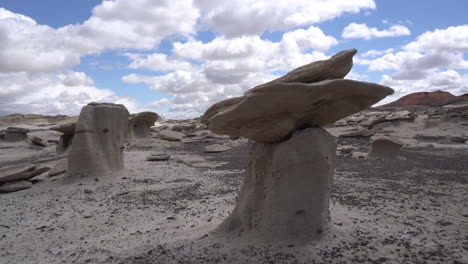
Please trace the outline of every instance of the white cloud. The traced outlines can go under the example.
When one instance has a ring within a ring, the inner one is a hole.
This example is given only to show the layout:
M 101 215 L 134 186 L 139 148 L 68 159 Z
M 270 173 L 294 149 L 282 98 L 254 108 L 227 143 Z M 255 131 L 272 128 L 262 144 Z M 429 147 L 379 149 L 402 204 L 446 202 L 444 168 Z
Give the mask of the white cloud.
M 66 75 L 63 78 L 63 84 L 67 85 L 68 86 L 86 86 L 93 85 L 94 83 L 94 81 L 88 76 L 83 72 L 73 72 L 73 73 Z
M 426 32 L 421 35 L 414 41 L 408 44 L 403 47 L 405 50 L 412 51 L 424 52 L 430 50 L 434 51 L 455 52 L 468 52 L 468 25 L 462 25 L 458 26 L 452 26 L 445 29 L 438 29 L 431 31 Z
M 201 29 L 208 28 L 212 28 L 229 38 L 244 35 L 257 35 L 266 31 L 287 30 L 301 26 L 306 26 L 322 22 L 333 19 L 346 13 L 357 13 L 362 10 L 375 9 L 376 7 L 374 0 L 356 0 L 352 1 L 332 0 L 327 1 L 319 0 L 299 0 L 281 1 L 259 0 L 216 1 L 205 0 L 196 0 L 195 3 L 201 10 L 203 14 L 201 22 Z
M 155 101 L 148 105 L 149 108 L 154 108 L 159 109 L 157 108 L 162 108 L 168 105 L 172 102 L 172 100 L 168 98 L 162 98 L 156 101 Z
M 155 71 L 161 71 L 184 70 L 189 70 L 192 68 L 192 64 L 186 61 L 179 60 L 170 58 L 165 54 L 158 53 L 142 55 L 143 54 L 129 53 L 125 53 L 126 56 L 133 60 L 133 61 L 128 67 L 132 69 L 149 69 Z
M 342 37 L 346 39 L 351 38 L 357 38 L 370 39 L 374 38 L 387 37 L 405 36 L 411 34 L 410 30 L 406 27 L 401 25 L 394 25 L 387 29 L 383 30 L 379 30 L 374 27 L 370 28 L 365 24 L 351 23 L 345 27 L 342 33 Z

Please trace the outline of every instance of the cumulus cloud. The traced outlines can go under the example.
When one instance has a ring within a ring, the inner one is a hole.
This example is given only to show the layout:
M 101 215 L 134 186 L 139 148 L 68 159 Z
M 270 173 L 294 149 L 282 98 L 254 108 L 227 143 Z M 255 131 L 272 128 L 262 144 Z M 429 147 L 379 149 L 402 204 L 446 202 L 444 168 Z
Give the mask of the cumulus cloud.
M 204 0 L 195 0 L 195 4 L 202 11 L 201 28 L 212 28 L 224 35 L 230 38 L 245 35 L 258 35 L 266 31 L 284 31 L 301 26 L 306 26 L 322 22 L 333 19 L 345 13 L 357 13 L 363 10 L 375 9 L 376 7 L 374 0 L 357 0 L 351 1 L 331 0 L 327 1 L 317 0 L 303 0 L 281 1 L 259 0 L 216 1 Z
M 423 35 L 418 36 L 416 40 L 408 44 L 403 47 L 405 50 L 412 51 L 424 52 L 428 50 L 450 52 L 468 52 L 468 25 L 461 25 L 459 26 L 452 26 L 445 29 L 437 29 L 433 31 L 429 31 L 422 34 Z
M 63 78 L 63 84 L 67 85 L 68 86 L 86 86 L 93 85 L 94 83 L 94 81 L 88 76 L 83 72 L 74 72 L 67 75 L 65 75 L 61 78 Z
M 142 55 L 143 54 L 129 53 L 124 54 L 131 59 L 132 59 L 132 63 L 128 67 L 132 69 L 149 69 L 155 71 L 161 71 L 184 70 L 189 70 L 192 68 L 192 64 L 186 61 L 179 60 L 170 58 L 165 54 L 158 53 Z
M 401 25 L 394 25 L 389 28 L 390 29 L 380 30 L 374 27 L 369 27 L 365 24 L 351 23 L 345 27 L 342 33 L 342 37 L 346 39 L 353 38 L 362 38 L 368 40 L 368 39 L 385 37 L 389 37 L 406 36 L 411 34 L 410 30 L 406 27 Z

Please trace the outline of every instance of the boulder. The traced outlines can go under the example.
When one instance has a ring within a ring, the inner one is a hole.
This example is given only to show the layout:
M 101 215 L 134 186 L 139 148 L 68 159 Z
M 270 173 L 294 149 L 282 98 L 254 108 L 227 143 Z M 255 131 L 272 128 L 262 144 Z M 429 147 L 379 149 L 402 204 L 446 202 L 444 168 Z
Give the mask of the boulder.
M 171 155 L 163 153 L 154 153 L 152 154 L 145 159 L 148 161 L 168 161 L 171 156 Z
M 368 158 L 389 159 L 397 159 L 399 156 L 400 150 L 403 144 L 399 141 L 398 140 L 385 137 L 377 137 L 379 138 L 372 139 L 371 146 L 367 156 Z
M 24 180 L 28 180 L 45 172 L 49 170 L 50 167 L 38 165 L 26 164 L 20 165 L 15 165 L 4 167 L 0 169 L 0 182 L 6 182 Z
M 154 126 L 155 122 L 159 119 L 159 115 L 153 112 L 152 112 L 146 111 L 148 112 L 141 112 L 132 116 L 129 120 L 128 125 L 128 133 L 131 138 L 149 138 L 151 135 L 151 126 Z
M 65 159 L 61 159 L 56 165 L 51 168 L 48 174 L 49 177 L 51 177 L 59 175 L 65 173 L 67 169 L 67 160 Z
M 250 154 L 248 167 L 245 172 L 244 180 L 234 210 L 214 232 L 224 236 L 228 234 L 255 239 L 259 239 L 280 241 L 307 242 L 320 236 L 327 228 L 330 219 L 329 208 L 330 191 L 335 165 L 336 144 L 334 138 L 322 128 L 308 128 L 293 134 L 287 141 L 272 144 L 260 143 L 255 144 Z
M 224 152 L 231 149 L 231 147 L 219 144 L 215 144 L 207 146 L 204 149 L 205 152 L 210 153 L 215 153 Z
M 31 182 L 27 181 L 19 180 L 21 181 L 14 181 L 5 183 L 1 185 L 0 186 L 0 192 L 3 193 L 7 193 L 14 192 L 22 190 L 31 188 L 33 184 Z
M 169 130 L 163 130 L 158 133 L 159 138 L 170 141 L 181 141 L 185 135 L 183 133 L 175 131 Z
M 43 139 L 36 136 L 33 136 L 31 139 L 31 143 L 34 145 L 44 147 L 48 146 L 47 141 L 46 143 Z
M 66 176 L 69 179 L 94 175 L 123 169 L 123 152 L 125 140 L 127 136 L 128 120 L 129 114 L 124 105 L 107 103 L 91 103 L 82 108 L 76 126 L 75 134 L 73 140 L 73 144 L 68 155 L 68 160 Z
M 27 133 L 31 132 L 31 130 L 23 128 L 15 127 L 8 127 L 6 131 L 5 130 L 5 135 L 4 139 L 7 141 L 11 142 L 18 141 L 26 140 L 27 138 Z
M 242 136 L 260 142 L 279 142 L 290 136 L 295 130 L 306 127 L 323 126 L 360 111 L 374 104 L 393 92 L 390 88 L 376 84 L 350 80 L 335 79 L 337 80 L 327 80 L 315 83 L 274 83 L 246 94 L 238 103 L 217 113 L 208 120 L 210 130 L 215 133 L 233 136 Z

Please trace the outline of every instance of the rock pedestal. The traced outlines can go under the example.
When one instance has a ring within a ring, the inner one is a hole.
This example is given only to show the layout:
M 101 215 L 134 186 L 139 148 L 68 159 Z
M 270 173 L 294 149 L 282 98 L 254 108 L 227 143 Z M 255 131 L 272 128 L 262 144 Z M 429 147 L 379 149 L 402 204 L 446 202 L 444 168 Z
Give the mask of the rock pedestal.
M 151 135 L 151 126 L 154 126 L 154 124 L 159 118 L 158 114 L 157 114 L 153 112 L 146 111 L 148 112 L 142 112 L 135 115 L 131 118 L 130 119 L 128 125 L 128 132 L 130 137 L 133 138 L 149 138 Z
M 123 169 L 123 147 L 127 132 L 128 120 L 129 114 L 125 106 L 117 104 L 101 103 L 91 103 L 81 109 L 70 152 L 68 156 L 68 167 L 66 175 L 67 178 L 84 177 Z
M 246 169 L 244 182 L 241 188 L 235 208 L 228 218 L 219 226 L 216 232 L 236 234 L 242 236 L 251 236 L 267 240 L 286 241 L 307 241 L 318 237 L 325 229 L 329 220 L 329 207 L 330 189 L 334 172 L 335 162 L 336 144 L 334 138 L 322 128 L 307 128 L 294 134 L 286 141 L 279 143 L 256 143 L 251 152 L 248 168 Z
M 63 135 L 61 135 L 57 144 L 56 149 L 57 154 L 61 154 L 67 151 L 71 145 L 72 143 L 76 127 L 76 123 L 74 122 L 72 123 L 67 123 L 52 127 L 49 129 L 52 130 L 57 131 L 63 133 Z

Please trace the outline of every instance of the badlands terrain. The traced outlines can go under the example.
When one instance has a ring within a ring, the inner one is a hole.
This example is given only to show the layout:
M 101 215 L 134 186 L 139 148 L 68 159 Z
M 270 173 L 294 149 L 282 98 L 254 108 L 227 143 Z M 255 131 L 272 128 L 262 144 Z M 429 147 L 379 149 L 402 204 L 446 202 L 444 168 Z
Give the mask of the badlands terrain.
M 132 139 L 124 146 L 124 171 L 71 183 L 64 180 L 64 173 L 52 177 L 46 172 L 31 178 L 32 188 L 16 192 L 0 194 L 0 263 L 464 263 L 468 263 L 468 210 L 466 200 L 468 189 L 468 105 L 462 101 L 444 105 L 398 106 L 366 109 L 326 127 L 338 142 L 336 169 L 333 180 L 330 206 L 331 222 L 319 239 L 304 244 L 276 243 L 220 236 L 212 232 L 233 210 L 242 180 L 252 142 L 244 138 L 232 138 L 211 133 L 199 120 L 159 120 L 151 129 L 149 138 Z M 56 145 L 61 133 L 48 129 L 63 123 L 76 122 L 78 117 L 25 115 L 0 116 L 1 131 L 13 127 L 30 129 L 26 140 L 11 142 L 2 139 L 0 146 L 0 167 L 25 164 L 53 167 L 65 158 L 68 152 L 57 154 Z M 397 159 L 375 159 L 366 157 L 372 139 L 381 135 L 400 141 L 403 145 Z M 167 161 L 146 161 L 154 153 L 171 155 Z M 39 147 L 30 142 L 35 135 L 48 144 Z M 167 130 L 177 132 L 168 137 Z

